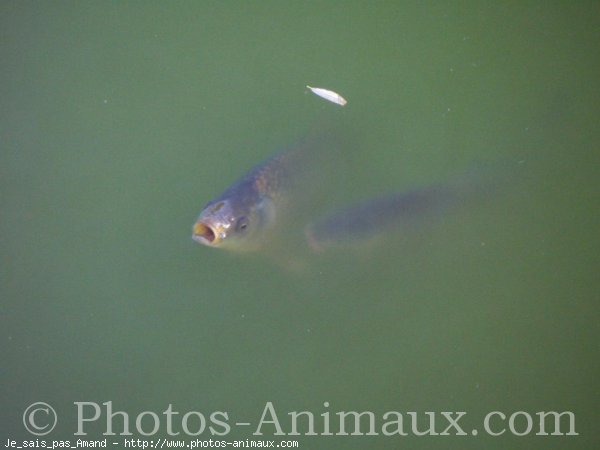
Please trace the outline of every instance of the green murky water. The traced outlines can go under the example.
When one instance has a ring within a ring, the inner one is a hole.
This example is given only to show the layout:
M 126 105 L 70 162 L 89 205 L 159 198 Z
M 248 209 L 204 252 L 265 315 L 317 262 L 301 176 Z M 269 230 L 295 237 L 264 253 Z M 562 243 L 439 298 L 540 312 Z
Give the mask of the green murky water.
M 163 420 L 155 437 L 168 437 L 163 411 L 172 403 L 178 432 L 184 412 L 199 411 L 208 419 L 202 439 L 211 439 L 209 414 L 227 411 L 231 428 L 226 440 L 251 438 L 267 402 L 273 402 L 285 432 L 290 432 L 288 411 L 313 411 L 321 435 L 323 414 L 344 411 L 373 411 L 380 432 L 385 411 L 467 411 L 460 424 L 470 436 L 289 436 L 305 448 L 590 448 L 599 440 L 599 243 L 599 8 L 596 2 L 454 2 L 254 2 L 68 2 L 57 3 L 4 1 L 0 7 L 0 302 L 2 440 L 35 438 L 24 429 L 22 414 L 27 406 L 40 400 L 52 404 L 59 416 L 57 427 L 46 439 L 73 439 L 77 426 L 76 402 L 97 402 L 104 417 L 84 425 L 89 438 L 101 438 L 106 429 L 104 401 L 130 414 L 135 438 L 135 416 L 152 410 Z M 353 138 L 343 165 L 352 186 L 344 201 L 441 181 L 481 161 L 510 161 L 518 173 L 513 187 L 484 205 L 446 216 L 379 250 L 310 256 L 307 270 L 289 271 L 264 258 L 235 255 L 199 246 L 190 240 L 191 226 L 202 206 L 255 163 L 296 139 L 325 117 L 333 117 Z M 535 436 L 537 421 L 528 436 L 485 436 L 482 420 L 487 412 L 536 411 L 573 411 L 579 436 Z M 306 83 L 338 90 L 350 101 L 343 109 L 306 92 Z M 273 438 L 274 426 L 265 424 L 263 438 Z M 142 430 L 152 430 L 152 417 L 144 418 Z M 447 428 L 442 417 L 436 431 Z

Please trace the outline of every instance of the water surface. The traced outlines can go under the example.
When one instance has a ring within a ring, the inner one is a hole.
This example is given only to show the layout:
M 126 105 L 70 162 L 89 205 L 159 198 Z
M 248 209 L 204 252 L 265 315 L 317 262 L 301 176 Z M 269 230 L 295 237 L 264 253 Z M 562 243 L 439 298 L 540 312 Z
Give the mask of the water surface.
M 490 411 L 574 411 L 579 437 L 350 437 L 298 437 L 303 448 L 479 448 L 592 447 L 598 430 L 598 262 L 599 35 L 597 3 L 529 2 L 480 3 L 314 2 L 67 3 L 3 2 L 1 10 L 0 225 L 0 323 L 3 437 L 26 438 L 20 414 L 33 401 L 46 401 L 62 413 L 53 439 L 73 436 L 76 401 L 108 402 L 134 416 L 146 410 L 161 412 L 171 403 L 178 411 L 229 411 L 232 421 L 256 423 L 267 400 L 281 411 L 374 411 L 468 411 L 468 432 Z M 482 161 L 509 161 L 519 167 L 519 184 L 479 207 L 449 214 L 376 251 L 342 252 L 309 257 L 307 271 L 287 271 L 265 258 L 235 255 L 199 246 L 191 240 L 191 226 L 202 206 L 258 161 L 293 142 L 329 115 L 334 117 L 353 141 L 340 164 L 351 182 L 340 203 L 445 180 Z M 307 84 L 335 89 L 349 101 L 343 109 L 306 92 Z M 239 428 L 230 437 L 251 438 L 251 430 Z M 103 423 L 89 428 L 101 434 Z

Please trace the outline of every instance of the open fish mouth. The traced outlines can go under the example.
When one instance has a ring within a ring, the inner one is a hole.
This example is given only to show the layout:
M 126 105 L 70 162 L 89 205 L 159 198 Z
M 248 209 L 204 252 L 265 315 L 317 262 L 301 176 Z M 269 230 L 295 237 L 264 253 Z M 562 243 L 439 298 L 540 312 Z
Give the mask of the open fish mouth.
M 195 241 L 205 245 L 212 246 L 218 244 L 219 240 L 218 235 L 215 229 L 209 225 L 203 222 L 199 221 L 194 224 L 193 229 L 193 233 L 192 237 Z

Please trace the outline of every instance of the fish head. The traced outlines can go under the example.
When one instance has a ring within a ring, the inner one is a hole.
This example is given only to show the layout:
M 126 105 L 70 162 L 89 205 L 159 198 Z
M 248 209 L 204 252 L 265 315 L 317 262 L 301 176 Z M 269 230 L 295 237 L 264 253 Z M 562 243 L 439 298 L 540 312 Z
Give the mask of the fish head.
M 210 202 L 201 212 L 193 227 L 192 238 L 197 242 L 210 247 L 223 248 L 234 250 L 254 250 L 260 246 L 265 229 L 273 222 L 274 210 L 271 200 L 266 199 L 249 205 L 232 198 Z

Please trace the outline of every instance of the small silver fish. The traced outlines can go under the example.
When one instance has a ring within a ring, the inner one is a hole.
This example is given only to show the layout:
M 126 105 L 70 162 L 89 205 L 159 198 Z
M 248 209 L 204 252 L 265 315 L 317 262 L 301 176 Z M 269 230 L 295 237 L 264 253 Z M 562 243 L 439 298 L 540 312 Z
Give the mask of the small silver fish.
M 327 100 L 333 103 L 335 103 L 341 106 L 345 106 L 347 104 L 347 100 L 337 93 L 328 89 L 312 87 L 308 85 L 306 87 L 311 91 L 318 96 Z

